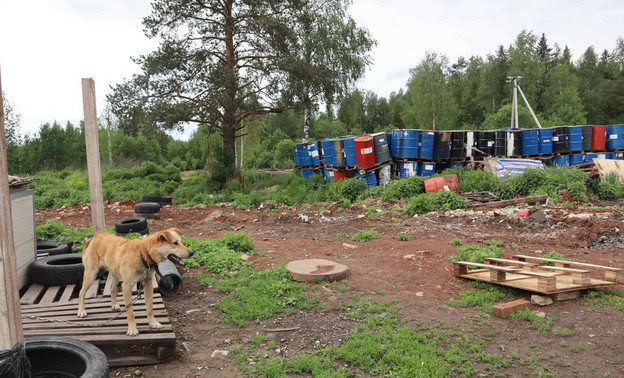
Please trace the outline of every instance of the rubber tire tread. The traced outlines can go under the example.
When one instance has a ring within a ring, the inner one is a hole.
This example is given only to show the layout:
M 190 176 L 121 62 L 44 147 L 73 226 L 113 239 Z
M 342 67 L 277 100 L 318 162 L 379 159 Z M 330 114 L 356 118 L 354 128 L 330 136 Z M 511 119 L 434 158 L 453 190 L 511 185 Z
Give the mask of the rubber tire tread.
M 162 205 L 171 205 L 172 203 L 172 197 L 170 196 L 161 196 L 147 195 L 143 195 L 142 198 L 142 202 L 149 202 L 158 203 Z
M 30 279 L 34 282 L 38 284 L 50 286 L 82 283 L 84 272 L 84 266 L 82 263 L 82 254 L 64 254 L 62 255 L 49 256 L 43 258 L 37 259 L 30 265 L 29 272 Z M 97 275 L 98 278 L 102 277 L 107 271 L 101 268 Z M 57 265 L 54 263 L 65 261 L 67 263 Z
M 109 377 L 110 369 L 106 355 L 97 347 L 87 342 L 67 337 L 51 336 L 38 336 L 25 338 L 25 346 L 27 357 L 29 354 L 35 359 L 30 361 L 33 368 L 32 370 L 33 376 L 43 376 L 42 373 L 46 373 L 45 366 L 38 366 L 37 362 L 50 364 L 49 368 L 55 369 L 58 371 L 67 366 L 71 361 L 65 361 L 54 353 L 60 350 L 64 354 L 73 354 L 84 362 L 85 366 L 85 372 L 79 377 L 84 378 L 102 378 Z M 65 371 L 65 373 L 71 373 L 71 371 Z M 52 374 L 52 371 L 46 374 Z M 43 358 L 35 358 L 39 356 Z
M 137 213 L 156 213 L 160 211 L 161 206 L 159 203 L 153 202 L 145 202 L 141 203 L 138 203 L 134 205 L 134 212 Z
M 37 255 L 45 253 L 48 253 L 48 256 L 58 255 L 71 253 L 72 251 L 71 247 L 67 244 L 62 244 L 52 241 L 37 241 L 36 243 Z
M 136 231 L 131 231 L 137 233 L 138 233 L 142 235 L 148 235 L 149 233 L 149 229 L 147 228 L 142 230 Z M 130 233 L 131 232 L 124 232 L 126 233 L 120 232 L 115 232 L 120 236 L 124 236 Z
M 132 217 L 130 218 L 126 218 L 119 221 L 115 223 L 115 229 L 117 233 L 123 233 L 136 232 L 140 230 L 148 229 L 148 223 L 146 218 L 140 217 Z

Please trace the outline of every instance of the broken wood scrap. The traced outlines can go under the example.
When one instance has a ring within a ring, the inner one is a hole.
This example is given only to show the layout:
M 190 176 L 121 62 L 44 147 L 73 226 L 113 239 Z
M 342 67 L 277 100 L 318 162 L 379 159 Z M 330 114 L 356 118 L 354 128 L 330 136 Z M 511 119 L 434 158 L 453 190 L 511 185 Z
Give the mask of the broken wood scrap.
M 531 204 L 546 203 L 550 200 L 548 195 L 539 195 L 541 196 L 528 197 L 506 200 L 496 201 L 484 203 L 479 203 L 469 204 L 468 207 L 473 208 L 479 207 L 490 208 L 500 208 L 504 207 L 524 204 L 528 205 Z

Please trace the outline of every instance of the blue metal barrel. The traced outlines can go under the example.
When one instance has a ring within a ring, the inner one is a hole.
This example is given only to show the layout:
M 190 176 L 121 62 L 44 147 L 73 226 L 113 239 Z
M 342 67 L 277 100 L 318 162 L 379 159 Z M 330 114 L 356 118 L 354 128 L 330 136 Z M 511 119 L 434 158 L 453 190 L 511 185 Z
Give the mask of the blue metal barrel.
M 312 164 L 312 160 L 309 154 L 309 146 L 306 142 L 306 144 L 302 144 L 301 160 L 302 166 L 311 166 Z
M 419 145 L 421 141 L 421 132 L 418 130 L 409 130 L 405 129 L 407 130 L 402 130 L 400 152 L 398 156 L 406 158 L 418 158 L 420 149 Z
M 607 126 L 607 132 L 606 149 L 624 149 L 624 125 L 613 125 L 611 126 Z
M 420 131 L 420 136 L 418 157 L 423 158 L 432 159 L 434 155 L 435 132 L 431 131 Z
M 419 175 L 418 174 L 418 162 L 400 162 L 399 165 L 400 168 L 399 173 L 399 177 L 403 178 L 407 178 L 415 176 Z
M 301 170 L 301 173 L 304 178 L 309 178 L 314 174 L 313 169 L 309 168 L 305 168 Z
M 539 154 L 539 133 L 538 129 L 525 129 L 521 131 L 522 135 L 522 155 L 534 155 Z
M 318 142 L 311 142 L 308 147 L 310 159 L 311 161 L 311 165 L 317 166 L 320 165 L 320 160 Z
M 391 157 L 400 157 L 401 155 L 402 137 L 403 133 L 402 132 L 403 130 L 396 129 L 392 131 L 392 134 L 391 143 L 389 143 L 390 147 L 390 151 Z
M 553 129 L 539 129 L 539 154 L 549 154 L 553 153 Z
M 355 142 L 354 140 L 356 136 L 350 136 L 343 138 L 344 152 L 345 150 L 346 165 L 349 166 L 356 166 L 357 164 L 356 155 Z
M 363 179 L 369 188 L 378 186 L 378 183 L 376 175 L 374 171 L 364 173 L 360 172 L 359 174 L 361 179 Z
M 569 166 L 570 164 L 570 156 L 566 155 L 562 155 L 564 156 L 555 156 L 554 159 L 554 165 L 559 166 Z
M 624 160 L 624 152 L 617 152 L 613 153 L 613 159 L 618 160 Z
M 613 157 L 613 153 L 609 152 L 600 152 L 596 153 L 597 157 L 596 155 L 597 158 L 606 159 L 612 159 Z
M 334 144 L 332 139 L 326 139 L 322 141 L 323 154 L 325 158 L 325 164 L 329 166 L 331 166 L 335 165 L 333 158 L 333 144 Z
M 569 162 L 570 166 L 571 166 L 577 165 L 585 163 L 585 159 L 586 155 L 584 154 L 574 154 L 569 156 Z
M 436 163 L 428 162 L 422 162 L 419 167 L 418 174 L 419 172 L 419 176 L 430 176 L 434 174 L 436 170 Z
M 393 134 L 391 133 L 386 133 L 386 140 L 390 154 L 392 157 L 391 153 L 393 141 Z
M 297 166 L 301 165 L 299 161 L 299 144 L 297 144 L 293 147 L 293 151 L 294 161 L 295 166 Z
M 583 126 L 567 126 L 568 151 L 579 151 L 583 150 Z
M 344 147 L 344 140 L 339 138 L 337 138 L 333 140 L 332 156 L 334 163 L 335 166 L 345 166 L 346 164 L 346 157 Z

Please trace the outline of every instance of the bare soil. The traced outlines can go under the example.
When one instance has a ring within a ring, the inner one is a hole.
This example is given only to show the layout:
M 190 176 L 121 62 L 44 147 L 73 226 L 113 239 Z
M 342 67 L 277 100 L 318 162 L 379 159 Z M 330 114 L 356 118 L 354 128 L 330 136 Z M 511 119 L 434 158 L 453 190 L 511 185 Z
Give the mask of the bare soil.
M 127 377 L 139 372 L 145 377 L 237 377 L 242 375 L 229 357 L 211 357 L 213 351 L 242 343 L 262 331 L 276 340 L 279 350 L 266 350 L 267 357 L 283 356 L 287 358 L 312 349 L 317 340 L 323 345 L 337 345 L 344 342 L 347 332 L 356 325 L 338 309 L 356 293 L 397 301 L 407 318 L 415 321 L 440 320 L 448 327 L 456 327 L 471 335 L 498 330 L 489 353 L 519 353 L 523 360 L 534 353 L 543 356 L 536 366 L 547 364 L 560 376 L 624 376 L 624 312 L 602 307 L 590 313 L 585 299 L 560 302 L 539 309 L 554 319 L 553 328 L 560 327 L 575 330 L 574 336 L 540 335 L 526 322 L 516 322 L 492 317 L 486 327 L 480 323 L 481 311 L 446 306 L 453 294 L 470 289 L 469 282 L 454 277 L 449 257 L 457 251 L 450 241 L 457 238 L 465 244 L 477 244 L 494 238 L 504 242 L 505 258 L 517 254 L 541 254 L 554 250 L 571 259 L 596 264 L 624 267 L 624 255 L 622 251 L 624 214 L 612 206 L 605 208 L 543 208 L 547 221 L 540 223 L 516 215 L 519 209 L 470 211 L 429 214 L 415 218 L 407 217 L 394 210 L 395 205 L 371 201 L 344 209 L 337 203 L 243 211 L 231 209 L 227 204 L 194 207 L 168 206 L 162 208 L 160 220 L 149 220 L 150 232 L 177 226 L 187 238 L 216 238 L 228 230 L 251 234 L 259 251 L 266 252 L 266 256 L 252 256 L 256 266 L 263 268 L 303 258 L 321 258 L 333 260 L 349 266 L 348 289 L 343 292 L 324 291 L 323 300 L 335 309 L 331 311 L 301 311 L 289 316 L 279 316 L 243 327 L 225 323 L 215 306 L 222 296 L 209 287 L 199 285 L 194 279 L 185 279 L 183 290 L 176 296 L 165 299 L 177 338 L 178 355 L 168 364 L 113 369 L 111 377 Z M 89 206 L 39 210 L 36 219 L 46 220 L 56 219 L 69 226 L 80 227 L 91 224 Z M 107 226 L 131 215 L 135 200 L 106 203 Z M 363 229 L 375 229 L 381 234 L 379 239 L 361 243 L 342 237 L 339 233 L 353 234 Z M 501 372 L 508 375 L 536 375 L 539 370 L 517 363 Z M 371 206 L 383 211 L 371 217 L 363 216 Z M 408 233 L 410 241 L 398 241 L 397 233 Z M 297 330 L 270 332 L 266 329 L 293 328 Z M 519 297 L 528 299 L 531 293 L 524 293 Z M 411 254 L 415 255 L 411 260 L 403 257 Z M 305 223 L 300 214 L 309 217 Z

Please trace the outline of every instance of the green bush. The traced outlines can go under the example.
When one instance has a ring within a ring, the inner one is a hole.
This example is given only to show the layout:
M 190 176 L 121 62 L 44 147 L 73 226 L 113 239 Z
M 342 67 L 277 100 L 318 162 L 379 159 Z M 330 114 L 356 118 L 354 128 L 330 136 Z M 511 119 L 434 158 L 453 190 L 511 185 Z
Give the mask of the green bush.
M 584 183 L 582 182 L 577 181 L 569 184 L 568 185 L 568 191 L 571 196 L 576 200 L 583 203 L 587 202 L 586 187 Z
M 350 179 L 344 180 L 337 182 L 331 184 L 330 186 L 328 195 L 330 200 L 337 201 L 343 201 L 345 200 L 351 203 L 356 202 L 357 198 L 365 194 L 368 188 L 365 182 L 357 178 L 352 178 Z
M 616 173 L 612 172 L 605 176 L 603 180 L 598 185 L 596 192 L 597 196 L 601 199 L 606 200 L 612 200 L 624 197 L 624 189 L 622 185 L 622 181 Z
M 466 202 L 462 196 L 452 191 L 442 191 L 435 193 L 431 193 L 421 194 L 414 197 L 410 198 L 404 211 L 408 216 L 421 215 L 430 212 L 440 210 L 446 211 L 456 209 L 466 208 Z
M 392 202 L 397 199 L 414 197 L 416 195 L 424 193 L 424 181 L 427 177 L 416 176 L 404 179 L 397 179 L 391 180 L 388 186 L 380 198 L 383 200 Z
M 377 231 L 373 230 L 359 230 L 354 236 L 353 234 L 352 240 L 360 242 L 365 242 L 379 238 L 379 234 Z
M 477 245 L 469 245 L 461 246 L 457 248 L 457 254 L 451 256 L 450 259 L 452 261 L 465 261 L 477 263 L 483 263 L 485 258 L 500 258 L 503 252 L 501 248 L 494 243 L 486 247 L 482 247 Z

